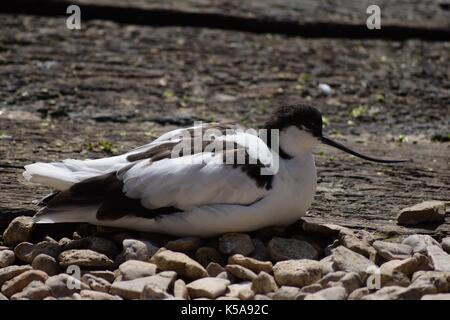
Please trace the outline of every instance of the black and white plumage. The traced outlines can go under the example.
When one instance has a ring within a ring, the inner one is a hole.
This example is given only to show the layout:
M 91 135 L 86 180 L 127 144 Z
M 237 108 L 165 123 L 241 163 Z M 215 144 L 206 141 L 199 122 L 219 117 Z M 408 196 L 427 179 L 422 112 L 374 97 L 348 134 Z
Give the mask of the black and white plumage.
M 403 160 L 382 160 L 364 156 L 322 136 L 322 118 L 319 111 L 310 106 L 296 106 L 280 107 L 266 124 L 265 128 L 279 131 L 279 148 L 275 148 L 276 143 L 270 138 L 264 141 L 254 133 L 240 130 L 234 126 L 213 123 L 201 125 L 202 132 L 214 132 L 197 145 L 190 139 L 200 127 L 172 130 L 152 142 L 122 155 L 94 160 L 76 160 L 70 159 L 55 163 L 37 163 L 25 166 L 24 177 L 29 181 L 39 183 L 53 188 L 57 191 L 43 200 L 44 207 L 34 216 L 34 223 L 88 222 L 93 224 L 172 234 L 179 236 L 209 236 L 227 232 L 249 231 L 272 225 L 286 225 L 294 222 L 306 213 L 313 200 L 316 188 L 316 170 L 312 152 L 315 146 L 321 142 L 369 160 L 383 162 L 398 162 Z M 187 144 L 194 148 L 188 155 L 174 152 Z M 240 158 L 246 162 L 227 164 L 226 160 Z

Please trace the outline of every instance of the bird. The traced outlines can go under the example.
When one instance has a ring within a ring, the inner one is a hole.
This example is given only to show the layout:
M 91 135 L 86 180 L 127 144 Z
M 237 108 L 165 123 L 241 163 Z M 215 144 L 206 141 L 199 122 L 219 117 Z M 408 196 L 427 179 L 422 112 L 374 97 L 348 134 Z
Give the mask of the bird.
M 232 232 L 249 232 L 269 226 L 287 226 L 299 220 L 312 205 L 317 185 L 317 174 L 313 152 L 319 144 L 324 144 L 366 160 L 388 164 L 409 161 L 381 159 L 361 154 L 323 135 L 322 113 L 313 106 L 301 104 L 279 106 L 259 131 L 230 123 L 200 123 L 190 127 L 177 129 L 164 133 L 157 139 L 123 154 L 104 158 L 83 160 L 71 159 L 49 163 L 39 162 L 24 166 L 23 176 L 26 180 L 48 186 L 55 190 L 39 202 L 40 208 L 34 216 L 32 222 L 38 224 L 77 222 L 84 222 L 96 225 L 179 236 L 209 237 Z

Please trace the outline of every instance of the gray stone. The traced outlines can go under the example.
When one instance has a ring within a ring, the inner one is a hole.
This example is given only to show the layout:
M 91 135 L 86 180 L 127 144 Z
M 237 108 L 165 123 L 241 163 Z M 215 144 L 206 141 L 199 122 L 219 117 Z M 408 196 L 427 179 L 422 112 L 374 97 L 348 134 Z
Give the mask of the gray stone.
M 304 286 L 309 285 L 319 280 L 322 276 L 322 265 L 320 262 L 312 260 L 303 259 L 301 260 L 288 260 L 279 262 L 273 267 L 276 282 L 282 286 L 296 286 L 300 287 Z
M 444 293 L 448 292 L 450 285 L 450 272 L 432 271 L 419 271 L 413 274 L 411 287 L 416 288 L 420 288 L 423 292 L 423 294 Z
M 81 290 L 80 293 L 81 298 L 84 300 L 122 300 L 122 298 L 116 295 L 112 295 L 104 292 L 100 292 L 91 290 Z
M 248 281 L 238 283 L 229 285 L 228 284 L 226 296 L 229 297 L 239 298 L 242 292 L 249 290 L 251 290 L 252 283 Z
M 300 293 L 305 294 L 310 294 L 318 292 L 322 290 L 323 288 L 319 283 L 315 283 L 301 288 Z
M 427 254 L 430 260 L 432 266 L 435 271 L 439 271 L 450 272 L 450 255 L 448 254 L 444 251 L 438 246 L 434 245 L 427 247 Z
M 363 286 L 363 283 L 359 275 L 359 274 L 351 272 L 352 273 L 348 273 L 332 286 L 341 286 L 346 290 L 347 294 L 349 294 L 355 290 L 358 289 Z
M 270 297 L 274 300 L 296 300 L 299 295 L 301 294 L 299 288 L 290 286 L 282 286 L 274 293 L 273 294 L 269 293 Z
M 23 273 L 32 269 L 31 266 L 27 265 L 20 266 L 14 265 L 6 267 L 0 269 L 0 289 L 4 283 L 9 280 Z
M 94 276 L 91 274 L 85 274 L 81 277 L 81 281 L 89 286 L 92 290 L 107 293 L 110 291 L 111 283 L 102 278 Z
M 256 278 L 252 280 L 252 284 L 251 287 L 252 291 L 256 293 L 257 294 L 266 294 L 270 292 L 274 292 L 278 290 L 278 286 L 273 276 L 263 271 L 261 271 L 257 276 Z
M 254 292 L 250 289 L 243 289 L 239 294 L 239 299 L 244 301 L 253 300 L 254 296 L 255 296 L 255 292 Z
M 147 262 L 136 260 L 129 260 L 119 265 L 119 270 L 122 280 L 131 280 L 150 276 L 155 275 L 157 267 L 155 264 Z
M 36 244 L 28 243 L 30 242 L 25 242 L 21 243 L 15 247 L 14 251 L 17 258 L 27 263 L 32 263 L 35 257 L 41 254 L 45 254 L 50 256 L 56 259 L 61 252 L 61 247 L 57 244 L 53 242 L 48 241 L 44 241 Z
M 209 276 L 211 277 L 215 277 L 225 271 L 225 268 L 224 268 L 220 265 L 219 264 L 214 262 L 210 262 L 206 268 L 206 270 Z
M 186 253 L 193 252 L 197 250 L 201 245 L 202 244 L 202 240 L 198 238 L 194 237 L 183 237 L 185 238 L 180 238 L 172 241 L 166 242 L 168 243 L 164 246 L 169 250 Z
M 360 300 L 365 296 L 369 294 L 370 294 L 370 292 L 368 288 L 365 287 L 354 290 L 352 293 L 349 294 L 348 299 L 349 300 Z
M 336 271 L 327 274 L 322 278 L 319 280 L 319 284 L 324 288 L 331 287 L 333 283 L 340 281 L 346 274 L 346 272 L 342 271 Z
M 246 256 L 252 253 L 255 249 L 251 238 L 247 234 L 239 233 L 229 233 L 224 235 L 219 238 L 219 250 L 223 253 L 227 255 L 240 254 Z
M 320 261 L 322 265 L 322 274 L 324 275 L 338 271 L 337 268 L 337 267 L 331 255 L 330 255 L 320 260 Z
M 46 286 L 49 287 L 52 293 L 52 296 L 59 298 L 64 297 L 71 297 L 74 293 L 89 289 L 89 286 L 83 283 L 78 279 L 67 274 L 62 273 L 48 278 L 45 283 Z
M 304 300 L 344 300 L 346 299 L 348 295 L 345 289 L 345 288 L 338 286 L 335 287 L 327 288 L 312 294 L 307 295 Z
M 139 299 L 146 285 L 150 284 L 154 287 L 157 287 L 163 291 L 167 292 L 169 288 L 174 282 L 176 277 L 176 272 L 166 271 L 153 276 L 124 281 L 118 281 L 114 282 L 111 286 L 110 293 L 115 295 L 119 295 L 125 299 Z
M 355 234 L 341 233 L 339 237 L 339 240 L 342 245 L 351 250 L 365 257 L 370 259 L 371 257 L 375 255 L 376 251 L 368 242 L 357 237 Z
M 397 219 L 398 223 L 404 225 L 414 225 L 422 223 L 438 222 L 442 222 L 444 219 L 446 210 L 445 207 L 445 203 L 441 201 L 426 201 L 415 205 L 411 207 L 405 208 L 401 210 Z
M 114 262 L 105 255 L 91 250 L 85 249 L 79 249 L 75 250 L 71 250 L 65 251 L 60 254 L 58 258 L 59 265 L 62 267 L 67 267 L 71 265 L 76 265 L 81 267 L 98 268 L 111 268 L 114 266 Z
M 33 227 L 32 218 L 27 216 L 19 216 L 12 220 L 6 229 L 3 234 L 3 240 L 6 246 L 14 246 L 22 242 L 30 241 L 31 236 Z
M 51 290 L 41 281 L 32 281 L 24 288 L 23 288 L 21 292 L 15 293 L 15 294 L 11 296 L 11 300 L 21 300 L 25 299 L 34 300 L 41 300 L 51 295 Z
M 110 258 L 114 258 L 120 251 L 118 247 L 115 242 L 106 238 L 91 236 L 83 238 L 71 241 L 64 246 L 65 251 L 69 250 L 78 249 L 88 249 L 100 253 L 107 255 Z
M 210 247 L 201 247 L 196 251 L 195 256 L 195 258 L 201 265 L 205 267 L 209 265 L 209 263 L 213 262 L 218 264 L 221 265 L 224 263 L 224 260 L 220 253 L 214 248 Z
M 242 256 L 244 255 L 237 254 L 236 255 L 230 256 L 228 260 L 228 264 L 236 264 L 251 270 L 256 273 L 263 271 L 268 273 L 272 273 L 273 269 L 273 264 L 269 261 L 261 261 L 253 258 Z
M 144 261 L 148 262 L 158 250 L 159 248 L 150 242 L 145 240 L 128 239 L 124 239 L 122 243 L 123 247 L 123 251 L 117 256 L 117 261 L 119 264 L 125 261 L 130 260 L 137 260 Z
M 259 239 L 257 238 L 253 238 L 252 241 L 253 244 L 255 249 L 250 256 L 252 258 L 261 261 L 266 261 L 270 260 L 269 254 L 267 249 L 263 242 Z
M 146 284 L 144 287 L 140 297 L 141 300 L 160 300 L 173 299 L 173 296 L 172 296 L 165 291 L 163 290 L 159 287 L 152 284 Z
M 360 276 L 364 282 L 367 277 L 370 266 L 374 266 L 373 262 L 361 255 L 342 246 L 340 246 L 333 250 L 332 257 L 337 269 L 342 271 L 349 272 L 354 272 L 360 275 Z
M 442 239 L 441 246 L 443 250 L 450 254 L 450 237 L 445 237 L 447 238 Z
M 400 272 L 404 274 L 410 278 L 414 272 L 424 270 L 422 271 L 430 270 L 429 262 L 426 256 L 420 253 L 416 253 L 411 257 L 404 260 L 392 260 L 385 263 L 381 265 L 380 270 L 381 274 L 390 275 L 394 273 L 395 271 Z
M 116 275 L 113 271 L 105 270 L 90 270 L 82 272 L 84 276 L 84 274 L 90 274 L 96 277 L 101 278 L 111 283 L 115 280 L 116 276 Z
M 196 279 L 206 277 L 208 277 L 208 273 L 200 264 L 183 253 L 167 250 L 155 254 L 153 258 L 155 263 L 160 270 L 170 270 L 174 271 L 180 275 L 185 276 L 191 279 Z
M 429 235 L 421 235 L 415 234 L 417 235 L 412 235 L 406 238 L 402 241 L 402 244 L 409 245 L 412 249 L 414 254 L 415 253 L 421 253 L 426 254 L 426 250 L 428 246 L 433 245 L 438 245 L 439 247 L 439 243 Z
M 4 250 L 0 251 L 0 268 L 8 267 L 9 266 L 13 264 L 15 260 L 15 255 L 13 251 L 9 250 Z
M 384 241 L 376 241 L 371 245 L 377 250 L 378 254 L 387 260 L 402 260 L 410 258 L 412 253 L 412 249 L 409 245 L 403 244 Z
M 252 271 L 246 268 L 239 265 L 227 265 L 225 268 L 227 272 L 231 274 L 235 277 L 239 279 L 251 281 L 257 277 L 257 275 Z
M 338 225 L 330 224 L 321 224 L 305 222 L 306 223 L 303 223 L 302 227 L 305 232 L 314 234 L 320 236 L 325 237 L 336 238 L 340 233 L 341 232 L 348 233 L 352 233 L 353 232 L 349 229 Z
M 270 241 L 268 245 L 268 249 L 270 256 L 272 260 L 277 262 L 286 260 L 303 259 L 307 259 L 314 260 L 318 258 L 319 253 L 314 246 L 305 241 L 294 239 L 288 239 L 276 237 Z
M 43 271 L 48 274 L 46 275 L 53 276 L 60 272 L 60 269 L 58 264 L 56 260 L 52 257 L 48 255 L 44 254 L 38 254 L 33 260 L 32 265 L 33 269 Z
M 174 291 L 174 297 L 177 298 L 182 299 L 186 299 L 186 300 L 190 299 L 189 293 L 187 289 L 186 283 L 181 279 L 179 279 L 175 281 L 174 286 L 173 293 Z
M 197 298 L 205 298 L 214 299 L 220 296 L 225 294 L 227 287 L 230 283 L 228 280 L 218 278 L 208 277 L 202 279 L 196 280 L 188 284 L 187 287 L 190 297 L 194 299 Z
M 23 290 L 27 285 L 33 281 L 40 281 L 45 282 L 49 276 L 47 274 L 41 271 L 37 270 L 30 270 L 24 272 L 5 282 L 1 287 L 1 291 L 5 296 L 10 297 L 15 294 Z

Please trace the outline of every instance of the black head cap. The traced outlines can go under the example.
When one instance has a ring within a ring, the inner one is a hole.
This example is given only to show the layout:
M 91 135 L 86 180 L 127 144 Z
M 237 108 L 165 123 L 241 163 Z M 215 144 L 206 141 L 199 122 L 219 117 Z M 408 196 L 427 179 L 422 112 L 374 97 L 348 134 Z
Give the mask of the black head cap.
M 301 130 L 307 131 L 311 132 L 313 136 L 322 137 L 322 116 L 320 112 L 315 108 L 310 106 L 304 105 L 291 105 L 289 106 L 284 106 L 277 109 L 273 114 L 270 120 L 266 121 L 266 129 L 277 129 L 282 130 L 290 126 L 294 126 Z

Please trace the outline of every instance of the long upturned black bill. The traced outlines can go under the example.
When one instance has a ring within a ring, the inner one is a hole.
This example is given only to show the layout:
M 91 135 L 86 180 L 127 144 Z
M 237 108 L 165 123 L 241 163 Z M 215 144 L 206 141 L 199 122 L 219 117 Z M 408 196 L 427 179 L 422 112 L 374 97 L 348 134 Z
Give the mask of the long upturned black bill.
M 321 141 L 325 144 L 336 148 L 353 155 L 363 159 L 375 162 L 384 163 L 396 163 L 407 162 L 411 160 L 395 160 L 381 159 L 368 156 L 364 155 L 352 150 L 345 146 L 328 138 L 324 137 L 320 137 Z

